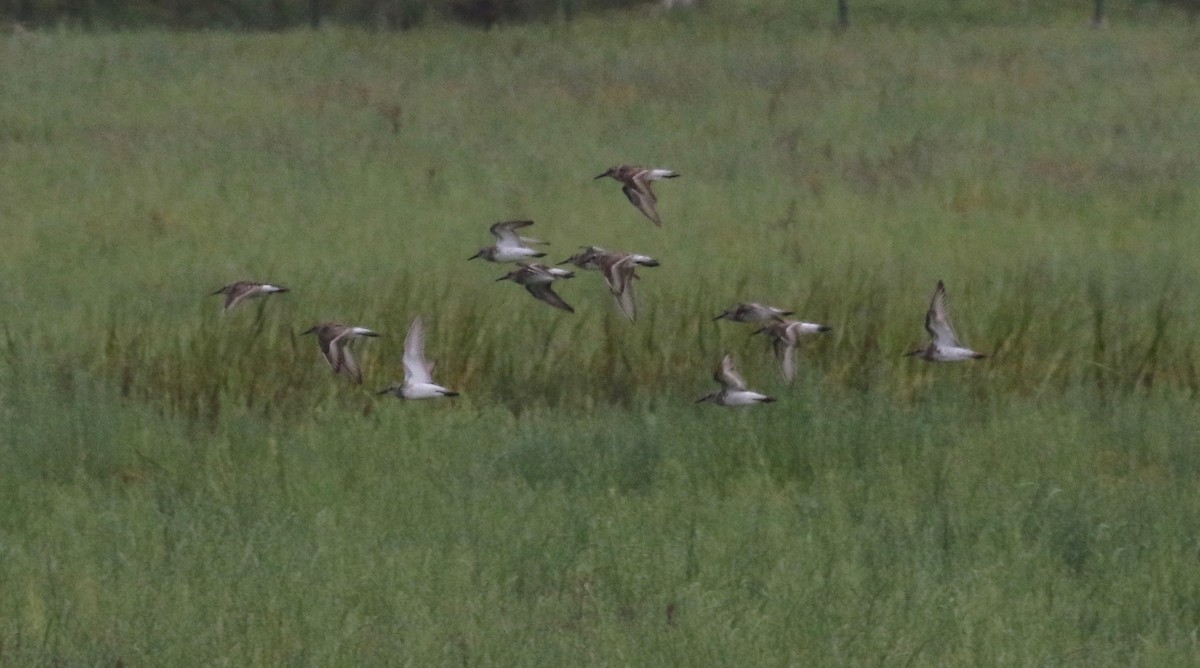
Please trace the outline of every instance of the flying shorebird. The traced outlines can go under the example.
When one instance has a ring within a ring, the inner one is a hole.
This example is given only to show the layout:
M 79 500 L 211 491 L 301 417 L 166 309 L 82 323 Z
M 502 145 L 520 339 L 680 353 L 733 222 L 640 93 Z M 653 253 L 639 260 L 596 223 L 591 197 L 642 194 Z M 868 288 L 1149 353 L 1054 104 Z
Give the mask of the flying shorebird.
M 726 354 L 714 372 L 713 379 L 721 385 L 721 389 L 708 394 L 696 401 L 696 403 L 709 402 L 724 406 L 742 406 L 774 402 L 775 398 L 747 389 L 745 381 L 735 367 L 730 355 Z
M 434 364 L 426 362 L 424 354 L 424 327 L 421 319 L 418 315 L 412 322 L 405 340 L 403 361 L 404 379 L 402 383 L 394 383 L 376 394 L 390 394 L 403 399 L 423 399 L 458 396 L 458 392 L 449 390 L 435 383 L 432 378 Z
M 634 264 L 647 267 L 656 267 L 661 265 L 656 259 L 646 255 L 609 251 L 597 246 L 582 247 L 580 252 L 556 264 L 560 265 L 570 263 L 582 269 L 597 270 L 601 269 L 600 259 L 606 255 L 616 253 L 629 256 Z
M 227 285 L 210 294 L 213 295 L 223 294 L 226 296 L 223 311 L 227 311 L 248 299 L 276 293 L 290 292 L 288 288 L 271 284 L 248 281 L 238 281 Z
M 948 304 L 943 281 L 939 280 L 932 297 L 925 319 L 925 328 L 932 338 L 925 346 L 914 349 L 904 356 L 918 356 L 922 359 L 932 362 L 950 362 L 984 358 L 985 355 L 969 349 L 962 345 L 955 334 L 949 315 Z
M 545 256 L 545 253 L 529 247 L 532 244 L 542 244 L 546 242 L 531 238 L 518 235 L 516 230 L 533 225 L 533 220 L 515 220 L 498 222 L 490 226 L 489 231 L 497 240 L 496 244 L 481 249 L 467 260 L 479 258 L 498 263 L 511 262 L 516 262 Z
M 574 277 L 574 273 L 570 271 L 535 263 L 530 264 L 518 263 L 520 267 L 495 281 L 510 280 L 524 286 L 533 297 L 554 307 L 573 313 L 574 309 L 563 300 L 552 288 L 551 283 L 556 280 Z
M 362 384 L 362 376 L 360 368 L 349 347 L 354 339 L 362 337 L 376 337 L 380 335 L 368 328 L 349 326 L 332 322 L 322 322 L 305 331 L 300 335 L 315 334 L 323 355 L 335 373 L 344 373 L 352 378 L 358 383 Z
M 713 320 L 726 319 L 736 322 L 753 322 L 769 320 L 778 320 L 785 316 L 792 315 L 793 312 L 757 303 L 739 303 L 717 315 Z
M 756 331 L 754 334 L 765 333 L 771 338 L 774 352 L 785 380 L 790 383 L 794 380 L 795 371 L 794 356 L 794 350 L 802 336 L 830 331 L 831 327 L 825 325 L 794 320 L 775 320 Z
M 583 269 L 591 269 L 601 271 L 607 286 L 615 298 L 618 309 L 630 320 L 636 320 L 636 303 L 633 290 L 633 280 L 640 278 L 636 273 L 637 267 L 657 267 L 660 263 L 653 258 L 645 255 L 606 250 L 595 246 L 588 246 L 575 255 L 557 264 L 571 263 Z
M 670 169 L 651 168 L 623 165 L 610 168 L 604 173 L 594 177 L 594 180 L 608 176 L 622 183 L 622 190 L 630 202 L 650 220 L 657 226 L 661 227 L 662 223 L 656 209 L 657 199 L 651 187 L 651 181 L 674 178 L 681 175 Z

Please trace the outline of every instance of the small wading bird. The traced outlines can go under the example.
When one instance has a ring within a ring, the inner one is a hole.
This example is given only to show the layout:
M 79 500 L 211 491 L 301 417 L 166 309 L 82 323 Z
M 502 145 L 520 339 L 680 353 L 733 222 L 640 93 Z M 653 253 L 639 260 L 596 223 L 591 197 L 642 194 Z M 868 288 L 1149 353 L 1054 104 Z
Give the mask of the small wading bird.
M 939 280 L 932 297 L 925 319 L 925 328 L 932 338 L 926 345 L 906 353 L 905 356 L 918 356 L 922 359 L 932 362 L 952 362 L 983 358 L 987 356 L 967 348 L 960 343 L 955 333 L 949 316 L 948 303 L 943 281 Z
M 785 316 L 792 315 L 793 312 L 757 303 L 739 303 L 717 315 L 713 320 L 725 319 L 736 322 L 756 322 L 770 320 L 778 320 Z
M 225 295 L 223 311 L 228 311 L 248 299 L 276 293 L 284 293 L 289 292 L 288 288 L 265 283 L 246 281 L 239 281 L 226 285 L 210 295 Z
M 735 367 L 730 355 L 726 354 L 714 372 L 713 379 L 722 386 L 720 390 L 715 391 L 697 400 L 696 403 L 709 402 L 724 406 L 742 406 L 774 402 L 774 398 L 754 391 L 748 390 L 745 381 Z
M 435 383 L 432 378 L 434 364 L 426 361 L 424 354 L 424 328 L 420 315 L 412 321 L 406 338 L 403 357 L 404 379 L 402 383 L 393 383 L 387 388 L 378 392 L 379 395 L 390 394 L 403 399 L 425 399 L 458 396 L 458 392 L 449 390 Z
M 496 244 L 481 249 L 467 260 L 479 258 L 498 263 L 515 262 L 542 257 L 546 254 L 528 246 L 534 244 L 545 244 L 540 240 L 518 235 L 516 230 L 533 225 L 533 220 L 515 220 L 511 221 L 498 222 L 490 226 L 489 231 L 497 240 Z
M 651 187 L 651 181 L 680 177 L 678 173 L 670 169 L 648 168 L 633 166 L 623 165 L 610 168 L 605 173 L 595 176 L 593 180 L 605 177 L 610 177 L 622 183 L 622 190 L 630 202 L 650 220 L 657 226 L 661 227 L 662 223 L 656 209 L 657 199 Z
M 315 325 L 300 335 L 315 334 L 322 353 L 335 374 L 343 373 L 361 384 L 362 376 L 360 368 L 349 347 L 354 340 L 361 337 L 379 337 L 377 333 L 367 328 L 350 326 L 332 322 L 325 322 Z
M 557 308 L 573 313 L 574 309 L 552 290 L 551 283 L 557 280 L 570 278 L 574 277 L 574 273 L 570 271 L 535 263 L 531 264 L 519 263 L 519 268 L 495 280 L 497 281 L 510 280 L 525 287 L 528 292 L 535 298 Z
M 634 264 L 646 267 L 657 267 L 661 264 L 653 258 L 645 255 L 609 251 L 597 246 L 582 247 L 580 252 L 556 264 L 560 265 L 570 263 L 581 269 L 596 270 L 601 269 L 600 259 L 606 255 L 617 254 L 629 256 Z
M 794 320 L 776 320 L 757 330 L 754 334 L 765 333 L 771 338 L 774 352 L 777 360 L 780 364 L 782 374 L 787 382 L 793 382 L 795 374 L 794 350 L 803 336 L 831 331 L 831 327 L 825 325 Z
M 633 289 L 633 280 L 640 278 L 636 273 L 637 266 L 657 267 L 660 263 L 653 258 L 644 255 L 612 251 L 607 251 L 599 247 L 589 246 L 570 258 L 557 264 L 561 265 L 569 262 L 583 269 L 593 269 L 601 271 L 607 286 L 614 297 L 618 308 L 631 321 L 636 319 L 636 302 Z

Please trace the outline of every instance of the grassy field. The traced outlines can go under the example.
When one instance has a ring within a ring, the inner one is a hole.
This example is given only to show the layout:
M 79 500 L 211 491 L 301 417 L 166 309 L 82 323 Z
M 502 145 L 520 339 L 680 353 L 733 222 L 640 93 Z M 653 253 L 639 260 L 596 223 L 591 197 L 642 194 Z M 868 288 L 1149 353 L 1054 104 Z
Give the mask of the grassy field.
M 1200 410 L 1200 226 L 1200 54 L 1196 27 L 1143 10 L 1096 32 L 1078 15 L 1009 12 L 989 23 L 966 1 L 955 18 L 930 25 L 873 10 L 845 34 L 783 3 L 672 14 L 636 13 L 481 32 L 441 26 L 397 35 L 326 29 L 273 35 L 31 32 L 0 37 L 0 665 L 1187 665 L 1200 649 Z M 469 261 L 494 220 L 531 217 L 556 262 L 586 243 L 653 254 L 663 266 L 641 271 L 639 322 L 623 320 L 595 273 L 582 273 L 557 289 L 578 313 L 548 309 L 513 284 L 493 282 L 509 268 Z M 796 385 L 782 383 L 766 342 L 712 316 L 739 300 L 772 302 L 836 329 L 803 345 Z M 399 376 L 405 328 L 423 314 L 439 381 L 464 395 L 449 402 L 404 403 L 372 394 Z M 935 367 L 901 355 L 924 338 L 923 313 L 936 280 L 946 280 L 960 335 L 988 360 Z M 373 328 L 383 335 L 358 346 L 366 384 L 331 376 L 306 328 L 328 318 Z M 650 225 L 599 172 L 621 162 L 675 168 L 684 176 L 657 186 L 663 228 Z M 733 352 L 753 387 L 779 397 L 777 404 L 741 411 L 694 405 L 722 353 Z M 211 291 L 236 279 L 275 280 L 293 291 L 223 315 Z

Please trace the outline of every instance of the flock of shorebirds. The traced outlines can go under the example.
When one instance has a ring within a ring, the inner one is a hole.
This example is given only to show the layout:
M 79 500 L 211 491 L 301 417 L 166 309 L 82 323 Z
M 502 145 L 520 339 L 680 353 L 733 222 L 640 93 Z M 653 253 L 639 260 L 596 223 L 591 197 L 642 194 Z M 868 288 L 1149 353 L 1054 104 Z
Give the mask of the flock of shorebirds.
M 547 243 L 518 233 L 533 224 L 532 219 L 498 222 L 489 227 L 496 243 L 481 249 L 467 260 L 481 259 L 496 263 L 516 263 L 518 268 L 495 280 L 510 280 L 524 287 L 533 297 L 553 307 L 573 313 L 574 309 L 553 290 L 553 282 L 574 277 L 575 272 L 531 261 L 547 254 L 533 247 Z M 738 303 L 712 319 L 761 324 L 755 334 L 765 334 L 770 340 L 784 379 L 791 383 L 795 375 L 795 350 L 803 337 L 831 330 L 827 325 L 787 318 L 794 312 L 758 303 Z M 580 269 L 599 270 L 621 313 L 631 320 L 637 319 L 633 285 L 639 267 L 658 267 L 660 262 L 649 256 L 589 246 L 557 264 L 571 264 Z M 434 364 L 426 360 L 424 353 L 425 327 L 419 315 L 412 322 L 405 340 L 403 359 L 404 379 L 377 392 L 405 399 L 423 399 L 458 396 L 458 392 L 447 389 L 433 381 Z M 905 354 L 933 362 L 955 362 L 985 357 L 961 344 L 951 323 L 944 283 L 939 279 L 925 317 L 925 327 L 930 337 L 928 343 Z M 362 384 L 362 372 L 350 349 L 358 338 L 380 336 L 368 328 L 324 321 L 301 333 L 315 335 L 322 353 L 335 374 L 341 373 Z M 610 177 L 620 182 L 627 200 L 655 225 L 662 227 L 651 182 L 680 176 L 674 170 L 623 165 L 611 168 L 594 178 Z M 776 401 L 773 397 L 748 389 L 730 354 L 724 355 L 712 376 L 721 387 L 696 401 L 727 406 L 743 406 Z M 285 286 L 240 280 L 212 293 L 225 295 L 225 312 L 252 298 L 290 291 Z

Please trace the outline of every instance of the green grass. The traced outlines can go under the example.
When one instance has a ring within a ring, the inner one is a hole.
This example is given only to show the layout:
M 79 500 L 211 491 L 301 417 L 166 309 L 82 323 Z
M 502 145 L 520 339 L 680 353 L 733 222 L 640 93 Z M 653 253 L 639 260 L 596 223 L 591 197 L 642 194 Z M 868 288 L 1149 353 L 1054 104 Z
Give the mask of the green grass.
M 35 386 L 16 386 L 43 410 L 7 435 L 4 457 L 4 481 L 6 656 L 10 661 L 213 663 L 351 662 L 598 663 L 1058 662 L 1074 657 L 1087 663 L 1185 662 L 1195 648 L 1197 575 L 1194 433 L 1200 425 L 1190 402 L 1125 401 L 1103 407 L 1089 397 L 1067 396 L 1051 407 L 1040 401 L 975 402 L 942 385 L 938 400 L 907 407 L 804 390 L 781 410 L 738 413 L 677 406 L 635 414 L 606 408 L 585 416 L 542 415 L 516 419 L 503 410 L 391 405 L 366 417 L 349 412 L 298 425 L 243 414 L 227 416 L 212 430 L 172 423 L 93 388 L 79 388 L 70 400 Z
M 1200 79 L 1193 28 L 1143 13 L 1096 32 L 1068 14 L 977 22 L 969 3 L 934 27 L 875 15 L 842 35 L 773 4 L 661 16 L 636 14 L 478 32 L 442 26 L 399 35 L 330 30 L 269 35 L 29 32 L 0 40 L 0 309 L 0 663 L 17 665 L 398 664 L 538 665 L 1187 664 L 1199 648 L 1198 352 Z M 664 266 L 641 271 L 639 322 L 623 321 L 595 274 L 583 273 L 558 290 L 579 312 L 559 313 L 498 278 L 506 268 L 468 261 L 495 220 L 530 216 L 557 261 L 587 243 L 653 254 Z M 765 342 L 711 316 L 741 298 L 788 306 L 836 329 L 804 345 L 796 386 L 783 385 Z M 404 403 L 371 395 L 399 375 L 403 334 L 414 315 L 424 315 L 440 381 L 464 394 L 451 402 Z M 900 356 L 924 337 L 921 317 L 937 278 L 946 279 L 960 333 L 987 361 L 933 367 Z M 331 375 L 304 329 L 320 319 L 344 319 L 384 334 L 357 346 L 368 382 L 361 388 Z M 685 175 L 657 187 L 664 228 L 650 226 L 598 172 L 621 161 L 668 166 Z M 722 353 L 734 352 L 751 384 L 781 399 L 757 411 L 694 406 Z M 278 281 L 294 290 L 222 316 L 210 291 L 237 278 Z

